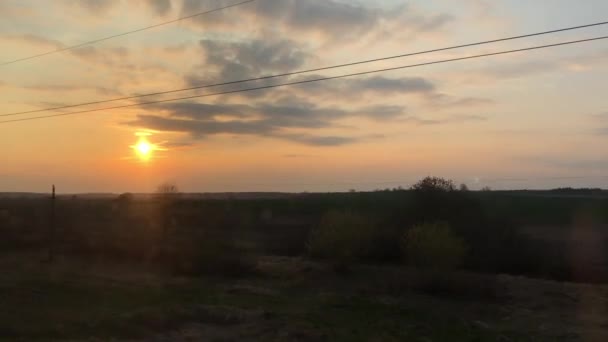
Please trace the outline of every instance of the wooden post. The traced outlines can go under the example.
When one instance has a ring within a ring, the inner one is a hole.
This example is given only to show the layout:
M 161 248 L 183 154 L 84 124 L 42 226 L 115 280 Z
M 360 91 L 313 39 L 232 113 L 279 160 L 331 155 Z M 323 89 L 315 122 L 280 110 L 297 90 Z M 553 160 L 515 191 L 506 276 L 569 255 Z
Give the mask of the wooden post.
M 55 185 L 53 185 L 52 188 L 51 206 L 50 219 L 49 227 L 48 246 L 48 260 L 51 264 L 54 260 L 55 248 L 55 206 L 56 198 L 55 189 Z

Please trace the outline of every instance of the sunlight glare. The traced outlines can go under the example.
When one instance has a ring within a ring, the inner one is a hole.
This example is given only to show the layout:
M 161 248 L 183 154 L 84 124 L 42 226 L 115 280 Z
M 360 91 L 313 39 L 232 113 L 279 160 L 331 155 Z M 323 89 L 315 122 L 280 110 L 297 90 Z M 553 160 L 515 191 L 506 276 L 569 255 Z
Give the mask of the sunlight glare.
M 150 153 L 152 149 L 151 145 L 146 141 L 143 140 L 139 142 L 136 147 L 138 152 L 141 156 L 148 156 Z
M 136 134 L 139 138 L 138 142 L 134 145 L 130 146 L 135 152 L 138 158 L 142 161 L 148 161 L 151 159 L 153 152 L 159 150 L 163 150 L 159 148 L 154 144 L 150 143 L 144 134 Z

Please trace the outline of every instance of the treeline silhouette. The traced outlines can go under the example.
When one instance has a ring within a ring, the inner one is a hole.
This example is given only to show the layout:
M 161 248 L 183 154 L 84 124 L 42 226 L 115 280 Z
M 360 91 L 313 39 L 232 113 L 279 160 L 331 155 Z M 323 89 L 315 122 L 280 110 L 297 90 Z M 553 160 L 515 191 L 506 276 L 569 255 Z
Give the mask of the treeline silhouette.
M 347 272 L 351 265 L 364 263 L 387 264 L 406 264 L 412 267 L 430 269 L 440 273 L 460 268 L 475 272 L 512 274 L 563 280 L 600 282 L 608 280 L 608 255 L 603 256 L 604 265 L 594 271 L 579 271 L 591 265 L 581 265 L 580 260 L 571 258 L 572 240 L 561 238 L 582 224 L 606 228 L 608 223 L 608 199 L 601 190 L 562 189 L 530 193 L 525 191 L 471 191 L 465 186 L 456 186 L 451 180 L 428 176 L 410 188 L 387 191 L 302 194 L 270 199 L 197 199 L 181 195 L 176 187 L 169 184 L 161 186 L 155 196 L 141 198 L 126 193 L 112 199 L 59 198 L 56 204 L 56 251 L 60 256 L 141 263 L 177 274 L 205 274 L 242 275 L 255 271 L 255 258 L 262 255 L 299 256 L 324 260 L 334 265 L 336 270 Z M 0 199 L 0 249 L 5 252 L 48 249 L 49 199 L 12 199 Z M 528 234 L 529 227 L 550 227 L 548 235 Z M 602 235 L 600 243 L 604 252 L 608 239 Z M 558 196 L 563 193 L 575 193 L 582 196 Z

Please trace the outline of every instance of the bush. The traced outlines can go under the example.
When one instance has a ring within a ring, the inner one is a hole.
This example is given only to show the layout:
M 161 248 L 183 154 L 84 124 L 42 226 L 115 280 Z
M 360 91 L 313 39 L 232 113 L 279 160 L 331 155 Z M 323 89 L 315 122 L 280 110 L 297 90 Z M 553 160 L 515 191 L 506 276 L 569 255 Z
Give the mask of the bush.
M 331 211 L 323 216 L 318 226 L 312 229 L 308 244 L 308 251 L 311 256 L 316 257 L 329 259 L 341 265 L 347 265 L 370 255 L 376 235 L 375 228 L 368 217 L 363 215 L 347 212 Z
M 464 259 L 467 249 L 466 245 L 463 239 L 454 236 L 448 224 L 442 223 L 431 223 L 418 225 L 408 230 L 404 235 L 402 239 L 402 251 L 405 261 L 409 264 L 418 268 L 433 270 L 451 270 L 456 268 L 461 265 Z
M 193 276 L 205 274 L 228 276 L 240 276 L 252 273 L 255 267 L 255 263 L 251 255 L 236 246 L 233 241 L 224 236 L 217 236 L 214 234 L 204 234 L 198 238 L 186 237 L 172 241 L 171 246 L 166 256 L 171 271 L 176 274 Z
M 425 294 L 453 299 L 456 298 L 482 300 L 493 300 L 498 299 L 504 296 L 504 291 L 495 275 L 481 275 L 472 273 L 458 272 L 427 272 L 423 271 L 411 275 L 413 284 L 411 289 Z
M 414 184 L 410 189 L 417 192 L 447 192 L 456 191 L 456 188 L 452 180 L 445 179 L 438 177 L 427 177 Z

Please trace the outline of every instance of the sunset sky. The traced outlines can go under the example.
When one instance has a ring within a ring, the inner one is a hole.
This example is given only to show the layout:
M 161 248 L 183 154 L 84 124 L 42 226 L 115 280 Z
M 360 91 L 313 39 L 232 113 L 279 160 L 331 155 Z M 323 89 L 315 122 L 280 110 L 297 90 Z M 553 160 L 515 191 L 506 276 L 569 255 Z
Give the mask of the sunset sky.
M 183 192 L 245 191 L 344 191 L 406 186 L 426 175 L 443 176 L 476 188 L 608 187 L 608 39 L 580 44 L 296 86 L 34 120 L 0 124 L 0 191 L 44 192 L 56 183 L 59 192 L 148 192 L 164 181 L 175 182 Z M 251 3 L 56 54 L 0 66 L 0 114 L 40 109 L 269 75 L 604 21 L 608 19 L 607 0 L 486 0 L 434 1 L 258 0 Z M 0 5 L 0 63 L 144 27 L 241 1 L 195 0 L 1 0 Z M 330 76 L 607 35 L 608 25 L 551 35 L 399 59 L 272 80 L 205 89 L 75 108 L 63 112 L 100 108 L 301 80 L 318 75 Z M 2 117 L 0 121 L 61 113 L 57 111 Z M 149 143 L 148 147 L 136 145 L 143 140 Z

